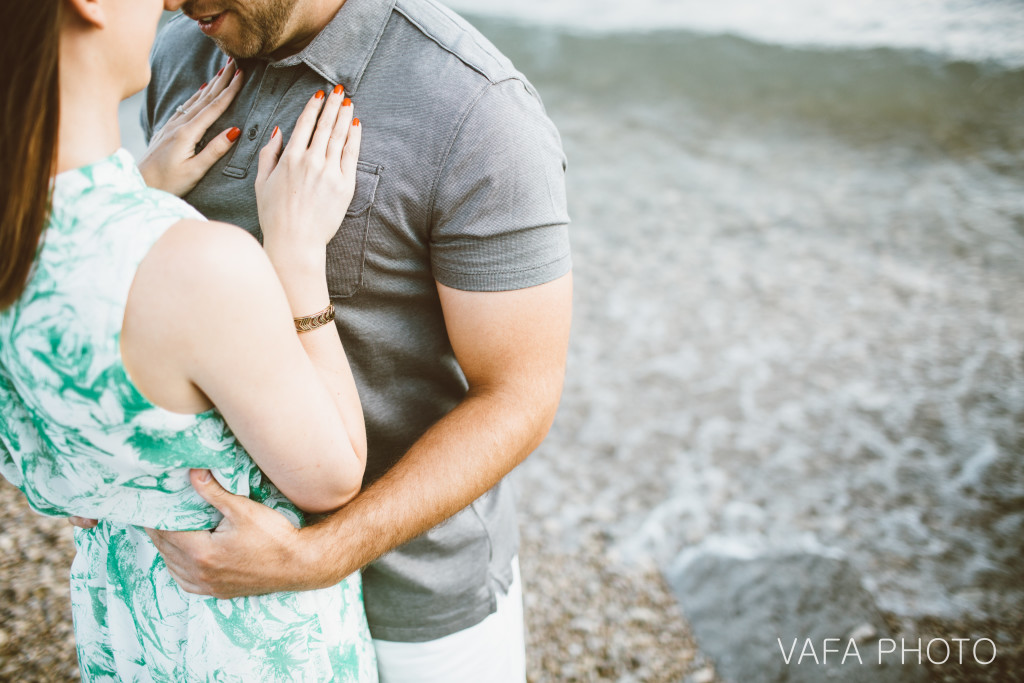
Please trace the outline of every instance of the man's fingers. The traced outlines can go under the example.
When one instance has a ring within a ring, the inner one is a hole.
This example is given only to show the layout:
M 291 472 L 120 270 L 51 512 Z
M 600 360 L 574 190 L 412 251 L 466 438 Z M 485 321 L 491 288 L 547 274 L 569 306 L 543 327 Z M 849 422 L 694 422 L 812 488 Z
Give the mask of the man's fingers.
M 145 528 L 146 532 L 163 558 L 168 570 L 177 583 L 187 592 L 201 594 L 209 594 L 208 590 L 191 575 L 198 570 L 192 556 L 199 555 L 208 548 L 211 541 L 211 533 L 207 531 L 170 531 Z
M 146 532 L 161 553 L 167 558 L 177 561 L 184 557 L 188 549 L 192 548 L 198 544 L 195 537 L 201 534 L 209 535 L 210 531 L 182 531 L 160 530 L 145 528 Z
M 181 589 L 187 593 L 199 595 L 211 595 L 202 585 L 190 581 L 186 578 L 169 569 L 169 573 Z
M 208 469 L 192 469 L 189 474 L 191 483 L 200 496 L 223 514 L 227 518 L 231 517 L 237 506 L 237 501 L 244 501 L 249 502 L 247 498 L 230 493 L 219 484 Z
M 68 522 L 73 526 L 84 529 L 91 529 L 98 525 L 98 520 L 76 516 L 68 517 Z
M 183 566 L 188 560 L 188 551 L 198 545 L 196 535 L 201 534 L 210 535 L 208 531 L 191 532 L 158 530 L 146 528 L 146 532 L 164 559 L 169 568 L 175 568 Z

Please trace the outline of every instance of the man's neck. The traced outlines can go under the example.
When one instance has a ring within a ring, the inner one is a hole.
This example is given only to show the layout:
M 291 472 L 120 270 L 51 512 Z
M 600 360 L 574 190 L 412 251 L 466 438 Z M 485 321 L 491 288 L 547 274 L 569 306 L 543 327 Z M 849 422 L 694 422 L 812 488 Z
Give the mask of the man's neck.
M 285 42 L 271 53 L 270 57 L 277 60 L 296 54 L 309 45 L 313 40 L 330 22 L 346 0 L 301 0 L 299 5 L 293 13 L 284 33 L 287 37 Z

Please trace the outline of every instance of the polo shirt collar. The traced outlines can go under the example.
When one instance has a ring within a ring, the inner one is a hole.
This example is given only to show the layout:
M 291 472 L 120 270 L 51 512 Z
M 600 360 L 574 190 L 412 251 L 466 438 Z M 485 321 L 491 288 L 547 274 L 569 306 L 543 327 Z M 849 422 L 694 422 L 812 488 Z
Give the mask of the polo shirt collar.
M 344 85 L 347 93 L 354 93 L 391 15 L 396 0 L 347 0 L 327 25 L 301 52 L 273 63 L 273 66 L 285 67 L 304 63 L 330 82 Z

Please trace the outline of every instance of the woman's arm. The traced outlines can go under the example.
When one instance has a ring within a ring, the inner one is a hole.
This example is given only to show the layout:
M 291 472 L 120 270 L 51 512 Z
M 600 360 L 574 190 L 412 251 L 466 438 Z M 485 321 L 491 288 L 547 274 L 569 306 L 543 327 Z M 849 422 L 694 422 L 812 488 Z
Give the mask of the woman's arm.
M 340 85 L 325 97 L 321 90 L 310 99 L 299 117 L 287 146 L 277 128 L 260 154 L 259 168 L 255 185 L 264 249 L 273 264 L 287 296 L 294 318 L 308 316 L 323 310 L 330 301 L 326 280 L 326 246 L 335 235 L 354 195 L 361 130 L 358 119 L 353 119 L 353 108 Z M 334 324 L 300 334 L 304 348 L 321 372 L 323 381 L 327 382 L 361 459 L 365 461 L 365 429 L 363 416 L 351 371 Z
M 355 385 L 341 344 L 333 325 L 297 335 L 291 318 L 318 312 L 328 303 L 324 265 L 324 247 L 339 224 L 352 196 L 359 136 L 350 134 L 351 107 L 325 107 L 316 125 L 321 100 L 315 98 L 297 123 L 292 142 L 276 160 L 282 146 L 279 132 L 261 157 L 259 191 L 270 207 L 295 202 L 282 212 L 269 207 L 263 227 L 268 237 L 281 235 L 281 220 L 289 224 L 289 247 L 273 252 L 280 264 L 280 274 L 257 242 L 241 229 L 225 224 L 182 220 L 158 240 L 139 268 L 129 296 L 122 336 L 122 356 L 140 391 L 158 405 L 180 412 L 197 412 L 215 404 L 257 464 L 289 499 L 310 513 L 338 509 L 359 491 L 365 463 L 365 431 Z M 317 198 L 328 189 L 336 190 L 334 198 Z

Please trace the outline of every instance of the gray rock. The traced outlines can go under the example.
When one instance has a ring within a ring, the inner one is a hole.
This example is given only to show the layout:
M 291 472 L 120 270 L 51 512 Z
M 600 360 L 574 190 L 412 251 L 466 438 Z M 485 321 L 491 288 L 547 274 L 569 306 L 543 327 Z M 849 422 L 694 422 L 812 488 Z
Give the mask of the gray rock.
M 693 630 L 700 649 L 713 660 L 721 679 L 738 683 L 783 682 L 792 683 L 830 681 L 877 683 L 929 680 L 925 666 L 918 663 L 917 653 L 907 650 L 905 664 L 899 638 L 889 645 L 885 625 L 870 595 L 863 587 L 859 575 L 847 562 L 814 554 L 773 555 L 749 559 L 703 553 L 671 572 L 667 577 Z M 917 647 L 917 640 L 905 643 L 907 648 Z M 880 642 L 884 648 L 880 659 Z

